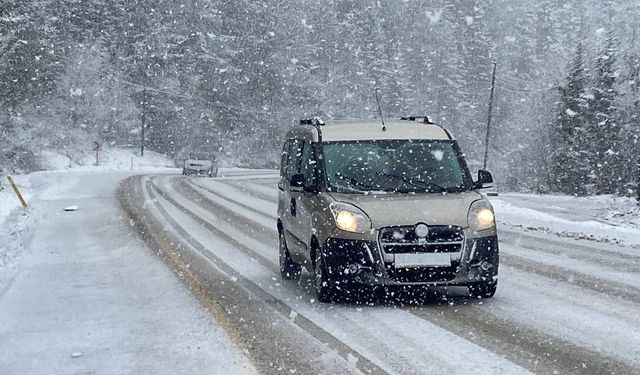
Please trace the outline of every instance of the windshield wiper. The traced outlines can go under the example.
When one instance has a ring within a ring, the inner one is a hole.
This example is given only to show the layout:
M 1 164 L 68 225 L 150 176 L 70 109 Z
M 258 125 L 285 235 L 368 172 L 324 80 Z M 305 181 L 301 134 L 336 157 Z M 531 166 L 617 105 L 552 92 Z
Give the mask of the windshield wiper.
M 352 185 L 355 186 L 370 190 L 374 188 L 374 187 L 365 183 L 360 181 L 353 177 L 343 175 L 339 173 L 335 173 L 336 176 L 341 179 L 346 181 Z
M 384 176 L 394 178 L 402 181 L 410 185 L 420 188 L 431 190 L 431 188 L 436 188 L 440 192 L 447 192 L 447 188 L 441 186 L 435 183 L 429 181 L 419 180 L 412 180 L 402 175 L 393 174 L 382 172 L 378 172 L 378 174 Z

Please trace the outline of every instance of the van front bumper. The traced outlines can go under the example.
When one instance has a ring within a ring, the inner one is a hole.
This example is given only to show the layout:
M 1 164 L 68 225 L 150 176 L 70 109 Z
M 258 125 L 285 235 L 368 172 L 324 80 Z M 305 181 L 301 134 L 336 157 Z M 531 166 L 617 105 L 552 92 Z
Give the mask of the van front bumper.
M 427 266 L 397 267 L 392 256 L 383 253 L 377 241 L 370 241 L 335 238 L 329 238 L 325 242 L 322 250 L 330 282 L 337 286 L 409 286 L 413 285 L 432 286 L 464 286 L 481 282 L 494 280 L 498 275 L 499 259 L 498 239 L 496 235 L 486 237 L 465 239 L 460 254 L 451 256 L 452 260 L 450 266 Z
M 213 170 L 209 167 L 184 167 L 183 170 L 185 174 L 207 174 Z

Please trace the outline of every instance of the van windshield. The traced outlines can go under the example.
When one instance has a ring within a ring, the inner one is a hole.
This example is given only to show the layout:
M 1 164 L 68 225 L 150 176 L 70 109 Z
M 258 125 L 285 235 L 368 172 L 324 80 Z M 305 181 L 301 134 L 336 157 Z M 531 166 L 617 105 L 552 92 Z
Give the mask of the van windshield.
M 470 188 L 470 176 L 454 141 L 381 140 L 380 141 L 365 141 L 331 142 L 324 143 L 321 151 L 326 185 L 329 191 L 345 193 L 438 193 L 464 191 Z
M 189 154 L 189 159 L 198 160 L 213 160 L 214 158 L 215 157 L 211 154 L 204 152 L 197 152 Z

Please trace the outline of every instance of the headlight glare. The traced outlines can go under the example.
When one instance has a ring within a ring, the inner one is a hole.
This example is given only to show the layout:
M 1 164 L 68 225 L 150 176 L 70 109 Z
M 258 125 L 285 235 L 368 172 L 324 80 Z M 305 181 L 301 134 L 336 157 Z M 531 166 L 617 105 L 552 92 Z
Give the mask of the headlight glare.
M 475 231 L 479 231 L 489 229 L 495 227 L 495 217 L 493 209 L 488 201 L 484 200 L 480 200 L 473 202 L 470 208 L 468 216 L 468 222 L 471 229 Z
M 371 229 L 371 221 L 364 212 L 357 207 L 343 202 L 334 202 L 330 204 L 330 209 L 333 215 L 337 227 L 342 230 L 355 233 L 364 233 Z

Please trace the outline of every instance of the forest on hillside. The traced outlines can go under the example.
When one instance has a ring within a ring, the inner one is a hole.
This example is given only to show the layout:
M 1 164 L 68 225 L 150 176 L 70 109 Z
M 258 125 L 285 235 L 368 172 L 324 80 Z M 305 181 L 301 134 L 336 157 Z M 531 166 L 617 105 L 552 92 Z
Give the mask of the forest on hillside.
M 176 157 L 191 149 L 215 150 L 223 163 L 256 167 L 275 167 L 283 133 L 301 117 L 320 115 L 327 118 L 373 118 L 377 116 L 375 93 L 379 93 L 384 116 L 427 115 L 452 130 L 461 143 L 474 170 L 482 163 L 493 62 L 497 64 L 496 92 L 488 164 L 503 189 L 585 195 L 606 193 L 635 194 L 638 176 L 640 96 L 640 3 L 633 0 L 537 0 L 378 0 L 90 0 L 3 0 L 0 6 L 0 168 L 25 172 L 41 168 L 41 150 L 60 150 L 70 155 L 90 149 L 93 139 L 114 147 L 144 147 Z

